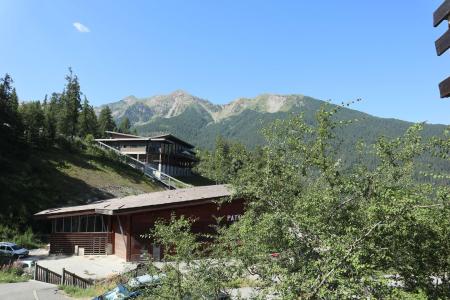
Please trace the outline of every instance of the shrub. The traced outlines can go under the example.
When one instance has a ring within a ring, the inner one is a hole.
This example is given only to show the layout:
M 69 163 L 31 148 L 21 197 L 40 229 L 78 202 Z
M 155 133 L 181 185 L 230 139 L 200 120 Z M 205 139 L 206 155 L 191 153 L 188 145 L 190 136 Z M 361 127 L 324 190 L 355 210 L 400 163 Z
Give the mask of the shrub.
M 24 273 L 24 271 L 22 267 L 15 263 L 13 264 L 5 265 L 1 267 L 0 268 L 0 283 L 8 283 L 21 282 L 26 281 L 30 279 L 29 275 Z
M 20 232 L 18 229 L 9 227 L 0 224 L 0 241 L 10 241 L 15 243 L 26 248 L 30 248 L 31 249 L 35 248 L 39 248 L 40 242 L 32 231 L 31 228 L 27 228 L 24 232 Z

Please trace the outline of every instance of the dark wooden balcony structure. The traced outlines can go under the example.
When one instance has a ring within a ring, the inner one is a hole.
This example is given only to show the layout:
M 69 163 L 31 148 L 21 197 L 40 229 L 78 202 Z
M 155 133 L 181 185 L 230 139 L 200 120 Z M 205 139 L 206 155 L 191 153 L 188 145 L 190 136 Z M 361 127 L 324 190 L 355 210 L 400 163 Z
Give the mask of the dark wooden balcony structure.
M 449 27 L 445 33 L 439 38 L 435 42 L 436 51 L 438 56 L 440 56 L 446 52 L 450 47 L 450 0 L 445 0 L 433 14 L 433 23 L 434 27 L 439 26 L 442 22 L 446 21 Z M 449 76 L 439 84 L 440 96 L 441 98 L 445 98 L 450 97 L 450 76 Z

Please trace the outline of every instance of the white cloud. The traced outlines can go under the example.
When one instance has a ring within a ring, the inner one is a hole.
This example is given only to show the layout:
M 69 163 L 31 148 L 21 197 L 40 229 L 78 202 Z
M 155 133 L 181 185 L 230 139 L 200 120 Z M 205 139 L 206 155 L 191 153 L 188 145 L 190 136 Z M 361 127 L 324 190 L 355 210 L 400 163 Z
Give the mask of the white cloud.
M 90 32 L 90 29 L 86 26 L 78 22 L 74 22 L 73 25 L 76 29 L 78 31 L 83 33 L 87 33 Z

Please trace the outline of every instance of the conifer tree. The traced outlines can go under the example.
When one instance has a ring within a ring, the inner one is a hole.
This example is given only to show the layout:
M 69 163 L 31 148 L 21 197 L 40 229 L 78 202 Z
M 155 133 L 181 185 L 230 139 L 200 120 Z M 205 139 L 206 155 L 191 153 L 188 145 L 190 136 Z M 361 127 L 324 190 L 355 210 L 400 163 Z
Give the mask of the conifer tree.
M 58 115 L 60 108 L 60 97 L 57 93 L 53 93 L 51 97 L 49 102 L 47 102 L 47 95 L 44 101 L 44 107 L 43 107 L 45 119 L 44 124 L 44 134 L 46 139 L 48 143 L 52 144 L 54 142 L 57 132 L 57 128 L 56 124 L 57 124 Z
M 118 128 L 119 132 L 128 134 L 132 131 L 130 131 L 131 125 L 129 120 L 126 116 L 125 118 L 123 118 Z
M 84 138 L 85 137 L 89 134 L 93 135 L 94 137 L 98 135 L 98 124 L 94 109 L 89 103 L 86 97 L 84 97 L 84 100 L 78 122 L 79 124 L 79 136 Z
M 66 77 L 67 82 L 64 91 L 61 96 L 61 103 L 62 105 L 58 124 L 59 130 L 62 134 L 67 136 L 74 137 L 77 133 L 77 128 L 79 112 L 81 107 L 81 95 L 80 86 L 78 81 L 78 77 L 74 75 L 71 68 L 69 68 L 69 73 Z
M 4 78 L 0 78 L 0 119 L 1 123 L 0 125 L 9 127 L 9 130 L 15 131 L 20 129 L 20 117 L 18 113 L 18 99 L 15 88 L 14 89 L 12 85 L 13 81 L 9 74 L 5 74 Z
M 102 109 L 99 116 L 98 121 L 99 126 L 98 127 L 100 132 L 100 136 L 105 136 L 105 131 L 113 131 L 116 129 L 116 125 L 113 119 L 111 110 L 107 105 L 106 107 Z
M 19 106 L 19 111 L 23 121 L 24 131 L 24 137 L 26 142 L 33 147 L 38 147 L 42 144 L 44 135 L 45 117 L 44 112 L 41 105 L 39 101 L 33 101 L 31 102 L 22 103 L 20 107 Z

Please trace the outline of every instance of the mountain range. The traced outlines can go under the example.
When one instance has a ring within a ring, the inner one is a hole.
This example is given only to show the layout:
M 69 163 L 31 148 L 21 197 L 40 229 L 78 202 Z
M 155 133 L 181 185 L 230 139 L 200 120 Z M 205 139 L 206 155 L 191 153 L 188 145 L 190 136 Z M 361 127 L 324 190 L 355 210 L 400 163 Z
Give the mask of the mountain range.
M 201 148 L 211 149 L 214 145 L 216 136 L 220 135 L 228 139 L 239 141 L 249 147 L 263 144 L 264 140 L 260 133 L 260 129 L 276 119 L 284 119 L 293 114 L 302 113 L 307 123 L 313 123 L 315 112 L 327 102 L 303 95 L 295 94 L 289 95 L 263 94 L 253 98 L 239 98 L 224 105 L 218 105 L 204 99 L 192 95 L 182 90 L 178 90 L 168 95 L 161 95 L 145 98 L 137 98 L 133 96 L 129 96 L 119 101 L 110 103 L 96 108 L 97 112 L 106 105 L 111 108 L 114 119 L 118 122 L 127 117 L 140 135 L 150 136 L 162 133 L 171 133 Z M 344 107 L 340 110 L 338 117 L 345 120 L 354 119 L 358 120 L 345 128 L 339 134 L 344 144 L 350 144 L 360 139 L 372 144 L 380 135 L 393 137 L 401 135 L 412 123 L 396 119 L 380 118 L 355 110 Z M 444 131 L 445 125 L 425 124 L 423 136 L 440 135 Z

